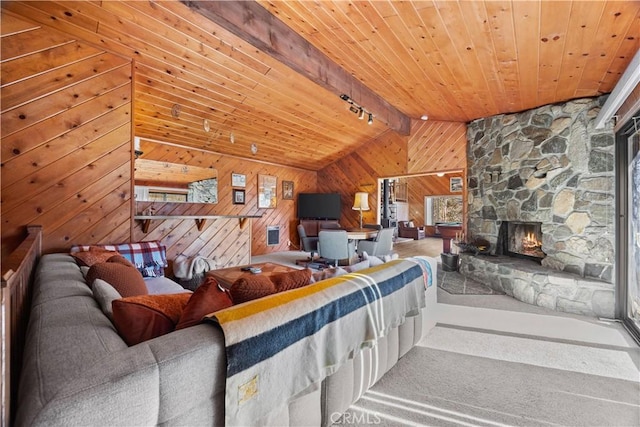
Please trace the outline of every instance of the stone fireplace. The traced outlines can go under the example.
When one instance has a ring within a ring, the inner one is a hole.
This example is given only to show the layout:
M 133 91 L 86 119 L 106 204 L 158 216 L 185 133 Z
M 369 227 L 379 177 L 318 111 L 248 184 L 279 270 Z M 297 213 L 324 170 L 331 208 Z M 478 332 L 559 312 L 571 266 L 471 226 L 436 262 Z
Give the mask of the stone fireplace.
M 496 116 L 471 122 L 468 126 L 468 239 L 481 239 L 490 243 L 494 263 L 499 261 L 510 266 L 506 275 L 491 279 L 494 287 L 532 303 L 566 311 L 613 316 L 613 288 L 615 219 L 614 133 L 610 127 L 600 130 L 594 129 L 593 121 L 606 97 L 573 100 L 564 104 L 546 106 L 520 113 Z M 460 267 L 463 274 L 478 275 L 478 261 L 465 256 L 460 261 L 472 265 Z M 524 284 L 518 281 L 522 271 L 533 274 Z M 510 258 L 505 262 L 506 256 L 516 254 L 519 261 Z

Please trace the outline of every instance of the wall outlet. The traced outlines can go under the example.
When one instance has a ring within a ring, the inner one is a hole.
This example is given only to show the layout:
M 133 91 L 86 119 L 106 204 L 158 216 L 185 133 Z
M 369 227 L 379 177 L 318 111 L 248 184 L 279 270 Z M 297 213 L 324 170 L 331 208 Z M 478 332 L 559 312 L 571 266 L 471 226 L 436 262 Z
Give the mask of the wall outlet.
M 291 246 L 291 242 L 289 239 L 287 242 L 287 246 L 290 247 Z

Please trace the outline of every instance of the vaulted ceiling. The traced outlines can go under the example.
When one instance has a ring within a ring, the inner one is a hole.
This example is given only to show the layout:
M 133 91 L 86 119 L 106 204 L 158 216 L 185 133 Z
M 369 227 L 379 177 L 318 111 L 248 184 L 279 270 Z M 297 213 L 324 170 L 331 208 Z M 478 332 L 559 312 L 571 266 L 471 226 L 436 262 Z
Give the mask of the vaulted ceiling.
M 256 2 L 98 1 L 2 2 L 3 11 L 13 11 L 88 42 L 135 60 L 135 135 L 145 138 L 316 171 L 386 132 L 408 133 L 405 124 L 427 114 L 430 120 L 464 122 L 501 113 L 514 112 L 574 98 L 610 93 L 640 45 L 640 1 L 269 1 Z M 339 95 L 345 93 L 374 116 L 373 125 L 359 119 Z

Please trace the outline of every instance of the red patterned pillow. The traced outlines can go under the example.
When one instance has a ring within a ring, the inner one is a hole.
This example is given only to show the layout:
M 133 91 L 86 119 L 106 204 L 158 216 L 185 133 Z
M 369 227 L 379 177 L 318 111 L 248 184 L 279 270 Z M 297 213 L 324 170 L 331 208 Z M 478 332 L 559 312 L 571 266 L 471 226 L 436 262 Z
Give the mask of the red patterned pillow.
M 148 294 L 148 290 L 145 282 L 139 271 L 134 267 L 114 262 L 106 262 L 92 265 L 86 275 L 86 280 L 90 287 L 96 278 L 101 279 L 113 286 L 123 297 L 128 297 Z
M 211 277 L 206 277 L 204 281 L 195 291 L 191 296 L 181 315 L 180 319 L 176 327 L 177 330 L 193 326 L 201 322 L 202 318 L 206 315 L 231 306 L 233 303 L 228 290 L 220 286 L 215 278 Z
M 271 281 L 273 282 L 277 292 L 280 292 L 308 285 L 311 281 L 312 270 L 308 269 L 299 270 L 275 274 L 270 277 Z
M 69 253 L 76 259 L 77 264 L 81 266 L 88 266 L 90 267 L 95 264 L 105 262 L 110 258 L 115 255 L 119 255 L 118 251 L 109 250 L 96 246 L 90 246 L 87 250 L 83 251 L 73 252 Z
M 112 302 L 113 316 L 113 322 L 118 332 L 126 343 L 131 346 L 173 331 L 191 295 L 190 293 L 143 295 L 119 299 Z
M 259 274 L 254 275 L 237 279 L 230 288 L 231 296 L 234 304 L 237 304 L 252 300 L 276 293 L 276 289 L 274 283 L 270 280 L 268 276 Z

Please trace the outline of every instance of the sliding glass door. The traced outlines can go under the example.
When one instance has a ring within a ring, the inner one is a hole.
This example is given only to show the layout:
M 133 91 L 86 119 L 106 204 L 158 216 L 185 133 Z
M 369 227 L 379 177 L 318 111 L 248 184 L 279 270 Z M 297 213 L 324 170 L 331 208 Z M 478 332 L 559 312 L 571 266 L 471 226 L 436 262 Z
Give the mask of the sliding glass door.
M 640 341 L 640 117 L 635 117 L 616 134 L 618 159 L 618 216 L 619 220 L 618 229 L 618 281 L 619 285 L 618 314 L 622 319 L 625 325 L 636 339 Z

